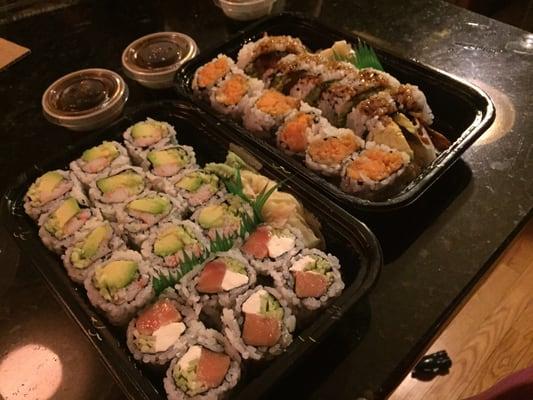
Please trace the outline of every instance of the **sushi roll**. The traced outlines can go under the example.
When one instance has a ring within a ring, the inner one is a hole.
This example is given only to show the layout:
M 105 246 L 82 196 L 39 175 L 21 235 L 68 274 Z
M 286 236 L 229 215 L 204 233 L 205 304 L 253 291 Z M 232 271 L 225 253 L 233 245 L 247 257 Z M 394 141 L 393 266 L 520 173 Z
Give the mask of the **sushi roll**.
M 215 174 L 203 169 L 190 168 L 183 171 L 178 175 L 165 183 L 165 192 L 172 196 L 181 196 L 187 203 L 190 210 L 194 211 L 198 207 L 221 198 L 226 194 L 226 190 L 225 186 L 219 177 Z
M 243 214 L 246 213 L 251 216 L 253 212 L 250 205 L 237 196 L 231 195 L 226 195 L 223 199 L 198 208 L 190 218 L 199 225 L 203 231 L 204 235 L 212 241 L 220 238 L 237 237 L 241 229 L 241 219 Z
M 356 151 L 364 147 L 364 141 L 348 129 L 339 128 L 335 128 L 318 136 L 317 136 L 309 143 L 306 153 L 305 164 L 311 169 L 327 176 L 335 176 L 340 174 L 343 161 Z
M 164 386 L 168 400 L 182 400 L 186 399 L 205 400 L 226 398 L 229 392 L 237 383 L 240 378 L 241 372 L 240 364 L 241 360 L 239 355 L 231 346 L 223 335 L 216 330 L 203 328 L 201 324 L 197 324 L 197 332 L 196 339 L 186 346 L 185 350 L 180 351 L 172 361 L 166 373 L 164 380 Z
M 256 272 L 243 256 L 239 250 L 234 249 L 227 252 L 218 253 L 212 256 L 199 268 L 186 275 L 181 281 L 177 288 L 182 298 L 193 304 L 199 304 L 205 313 L 208 308 L 207 314 L 212 315 L 219 311 L 219 306 L 231 308 L 235 303 L 237 296 L 245 292 L 255 285 L 256 279 Z
M 277 146 L 285 153 L 291 155 L 305 156 L 305 152 L 310 141 L 321 132 L 328 123 L 325 119 L 321 118 L 321 111 L 302 102 L 300 110 L 289 115 L 276 133 Z
M 237 59 L 237 66 L 243 70 L 247 74 L 253 77 L 261 79 L 273 68 L 280 59 L 289 54 L 302 54 L 307 52 L 305 47 L 299 39 L 288 36 L 269 36 L 265 34 L 262 38 L 256 41 L 245 44 L 239 51 Z
M 340 295 L 345 286 L 340 271 L 340 265 L 338 259 L 334 256 L 323 252 L 317 249 L 305 249 L 294 257 L 284 266 L 282 270 L 273 274 L 275 286 L 290 305 L 299 309 L 314 310 L 324 306 L 329 300 Z
M 72 245 L 68 247 L 65 253 L 62 257 L 63 263 L 70 278 L 77 283 L 82 283 L 94 264 L 103 257 L 117 249 L 125 246 L 123 240 L 117 235 L 109 222 L 96 219 L 92 219 L 87 222 L 81 231 L 76 233 L 74 241 Z
M 151 300 L 154 296 L 152 285 L 152 270 L 147 263 L 138 252 L 131 250 L 118 250 L 113 252 L 111 256 L 95 266 L 86 277 L 84 284 L 89 300 L 93 306 L 101 310 L 113 325 L 124 325 L 132 318 L 135 313 Z
M 146 158 L 146 154 L 151 150 L 160 148 L 172 144 L 176 144 L 176 130 L 168 123 L 147 118 L 146 120 L 137 123 L 127 129 L 123 135 L 125 147 L 126 147 L 133 163 L 147 169 L 148 165 Z
M 195 72 L 191 86 L 194 93 L 199 96 L 204 97 L 208 97 L 210 90 L 227 75 L 231 72 L 239 72 L 239 69 L 235 66 L 235 62 L 230 58 L 223 54 L 219 54 L 218 56 L 206 64 L 197 69 Z
M 217 111 L 235 118 L 241 118 L 244 105 L 249 98 L 255 96 L 263 90 L 264 86 L 263 82 L 257 79 L 248 77 L 242 73 L 230 73 L 210 91 L 209 99 L 212 107 Z
M 242 253 L 246 256 L 257 271 L 262 274 L 268 274 L 272 271 L 279 270 L 296 254 L 303 249 L 304 245 L 303 239 L 300 231 L 292 227 L 276 228 L 270 225 L 265 224 L 260 226 L 246 238 L 241 248 Z
M 387 73 L 368 68 L 351 73 L 344 78 L 330 84 L 321 94 L 318 102 L 317 107 L 321 109 L 324 117 L 328 119 L 335 127 L 346 127 L 347 117 L 353 107 L 369 97 L 385 89 L 399 87 L 399 82 Z
M 197 321 L 197 316 L 191 308 L 180 303 L 170 295 L 168 296 L 164 293 L 161 297 L 141 310 L 130 322 L 127 329 L 127 345 L 134 358 L 144 363 L 155 365 L 165 365 L 180 351 L 184 351 L 195 335 L 190 333 L 189 327 L 193 321 Z
M 356 193 L 360 196 L 370 197 L 382 189 L 392 190 L 402 184 L 405 179 L 400 179 L 408 175 L 410 158 L 407 153 L 396 150 L 384 145 L 367 142 L 365 149 L 354 154 L 344 162 L 341 174 L 341 189 L 348 193 Z
M 70 169 L 74 174 L 83 184 L 87 186 L 101 175 L 108 175 L 112 169 L 115 169 L 126 165 L 130 165 L 130 160 L 126 148 L 116 141 L 105 141 L 101 144 L 93 147 L 83 152 L 82 156 L 78 159 L 70 163 Z
M 424 94 L 417 86 L 409 84 L 401 84 L 391 92 L 392 96 L 398 105 L 398 109 L 402 112 L 410 115 L 418 119 L 427 125 L 432 125 L 434 117 L 430 107 Z
M 120 205 L 128 202 L 134 199 L 147 189 L 146 177 L 144 172 L 140 167 L 125 166 L 111 171 L 108 176 L 102 176 L 90 183 L 89 190 L 89 196 L 96 207 L 100 209 L 105 218 L 111 221 L 116 221 L 116 212 Z
M 268 89 L 264 91 L 259 95 L 249 99 L 244 106 L 243 124 L 245 128 L 258 137 L 267 137 L 279 127 L 287 116 L 293 111 L 298 109 L 300 104 L 299 100 L 282 94 L 275 90 Z
M 181 221 L 175 218 L 171 218 L 168 222 L 161 223 L 151 228 L 147 235 L 146 239 L 141 246 L 141 253 L 156 269 L 179 268 L 182 262 L 187 258 L 191 259 L 201 257 L 202 255 L 209 246 L 209 242 L 204 236 L 200 227 L 192 221 L 185 220 Z
M 197 168 L 195 152 L 193 148 L 189 146 L 177 145 L 172 145 L 152 150 L 147 153 L 148 170 L 146 174 L 151 185 L 155 190 L 163 191 L 167 180 L 178 175 L 182 171 L 187 168 Z
M 256 288 L 249 290 L 237 298 L 235 308 L 223 308 L 221 319 L 224 325 L 224 332 L 229 341 L 241 355 L 245 359 L 267 359 L 280 354 L 292 343 L 292 333 L 295 328 L 296 320 L 286 302 L 277 290 L 269 287 L 257 286 Z
M 138 245 L 147 237 L 148 229 L 165 219 L 172 217 L 180 219 L 186 210 L 186 204 L 184 200 L 179 197 L 171 197 L 165 194 L 152 191 L 148 191 L 117 209 L 116 215 L 117 219 L 117 224 L 123 232 L 127 234 L 134 243 Z
M 437 157 L 438 151 L 433 142 L 433 138 L 429 134 L 430 129 L 418 119 L 411 116 L 411 118 L 400 112 L 392 115 L 392 118 L 404 135 L 412 151 L 412 156 L 415 164 L 423 168 L 432 163 Z
M 397 106 L 389 91 L 381 91 L 358 103 L 350 112 L 347 117 L 347 127 L 353 130 L 359 137 L 365 137 L 368 132 L 369 128 L 368 124 L 373 122 L 384 116 L 392 114 L 397 111 Z
M 80 204 L 87 206 L 89 202 L 83 191 L 80 182 L 70 172 L 62 170 L 56 170 L 47 172 L 39 177 L 29 188 L 24 198 L 24 207 L 26 214 L 30 216 L 33 220 L 38 220 L 41 215 L 49 212 L 56 207 L 58 202 L 63 200 L 67 197 L 73 197 L 77 199 Z
M 91 218 L 99 220 L 103 220 L 100 212 L 96 209 L 82 207 L 74 197 L 69 197 L 56 203 L 56 207 L 52 209 L 49 213 L 41 215 L 39 219 L 39 235 L 44 245 L 51 250 L 60 254 L 73 243 L 75 233 L 82 229 Z

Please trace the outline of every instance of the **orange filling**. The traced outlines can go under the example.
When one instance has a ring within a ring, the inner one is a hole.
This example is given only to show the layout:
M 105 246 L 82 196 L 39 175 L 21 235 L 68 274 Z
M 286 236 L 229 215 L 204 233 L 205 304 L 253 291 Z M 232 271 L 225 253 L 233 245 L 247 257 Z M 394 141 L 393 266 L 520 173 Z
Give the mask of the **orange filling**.
M 355 180 L 362 179 L 363 175 L 373 180 L 378 181 L 385 179 L 403 166 L 403 160 L 400 154 L 395 152 L 393 153 L 387 152 L 377 149 L 368 149 L 363 152 L 361 156 L 352 161 L 352 162 L 347 168 L 346 172 L 348 177 Z
M 218 58 L 212 61 L 207 64 L 199 71 L 198 76 L 198 86 L 202 87 L 206 87 L 213 84 L 217 80 L 225 75 L 229 70 L 229 64 L 225 58 Z
M 216 99 L 221 103 L 227 105 L 236 105 L 243 98 L 247 91 L 247 81 L 245 77 L 241 75 L 234 75 L 226 81 L 218 91 L 216 95 Z
M 281 133 L 280 140 L 287 145 L 288 149 L 294 152 L 303 152 L 306 150 L 308 143 L 306 132 L 306 129 L 310 126 L 311 122 L 311 116 L 303 113 L 285 124 L 283 131 Z
M 286 114 L 298 106 L 299 100 L 282 94 L 274 90 L 266 90 L 263 94 L 256 102 L 256 107 L 260 110 L 264 112 L 273 116 L 281 116 Z
M 330 137 L 320 140 L 312 141 L 309 145 L 308 151 L 313 160 L 326 164 L 338 164 L 359 148 L 359 144 L 356 140 L 354 135 L 343 135 L 338 137 Z

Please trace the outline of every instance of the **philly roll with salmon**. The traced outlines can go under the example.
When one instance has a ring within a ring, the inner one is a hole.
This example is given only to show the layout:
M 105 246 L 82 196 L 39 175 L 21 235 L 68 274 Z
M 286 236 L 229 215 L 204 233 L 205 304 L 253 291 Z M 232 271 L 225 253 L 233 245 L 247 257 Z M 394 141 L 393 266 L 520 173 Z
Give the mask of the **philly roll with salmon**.
M 235 299 L 241 294 L 255 285 L 256 279 L 256 273 L 247 260 L 243 256 L 239 250 L 234 249 L 229 251 L 214 254 L 199 268 L 186 275 L 177 286 L 178 291 L 182 297 L 192 304 L 199 304 L 208 315 L 214 315 L 220 311 L 220 307 L 232 307 L 235 303 Z
M 177 354 L 185 349 L 187 345 L 191 343 L 195 335 L 189 328 L 192 323 L 197 321 L 197 315 L 191 308 L 180 303 L 169 290 L 169 294 L 164 293 L 155 301 L 144 308 L 130 321 L 127 331 L 127 345 L 134 358 L 147 364 L 160 365 L 167 364 Z
M 279 271 L 274 272 L 272 275 L 277 289 L 291 306 L 300 309 L 314 310 L 326 305 L 329 300 L 340 295 L 345 286 L 340 271 L 340 265 L 338 259 L 334 256 L 323 252 L 317 249 L 304 249 L 302 252 L 295 256 Z
M 274 288 L 258 286 L 237 297 L 235 308 L 223 308 L 221 319 L 224 325 L 224 333 L 230 342 L 244 359 L 267 359 L 280 354 L 292 343 L 292 333 L 295 328 L 296 320 L 290 308 L 279 292 Z
M 205 329 L 202 324 L 196 323 L 196 339 L 178 353 L 171 363 L 164 379 L 164 387 L 168 400 L 183 400 L 190 399 L 201 400 L 220 399 L 228 397 L 228 393 L 238 382 L 241 375 L 240 358 L 238 353 L 232 347 L 221 333 L 212 329 Z

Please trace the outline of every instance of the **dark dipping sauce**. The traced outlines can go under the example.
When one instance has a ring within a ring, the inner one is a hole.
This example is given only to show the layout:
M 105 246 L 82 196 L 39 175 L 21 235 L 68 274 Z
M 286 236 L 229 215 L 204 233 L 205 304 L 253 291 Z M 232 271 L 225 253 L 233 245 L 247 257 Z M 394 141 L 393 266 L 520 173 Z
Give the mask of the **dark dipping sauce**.
M 92 78 L 85 78 L 73 82 L 64 88 L 59 95 L 57 102 L 57 108 L 62 111 L 71 112 L 79 112 L 88 110 L 96 107 L 101 104 L 109 98 L 110 89 L 103 80 Z
M 148 69 L 155 69 L 169 66 L 174 64 L 180 60 L 182 51 L 178 45 L 170 41 L 164 40 L 156 40 L 154 41 L 150 41 L 142 45 L 135 54 L 135 60 L 138 66 Z

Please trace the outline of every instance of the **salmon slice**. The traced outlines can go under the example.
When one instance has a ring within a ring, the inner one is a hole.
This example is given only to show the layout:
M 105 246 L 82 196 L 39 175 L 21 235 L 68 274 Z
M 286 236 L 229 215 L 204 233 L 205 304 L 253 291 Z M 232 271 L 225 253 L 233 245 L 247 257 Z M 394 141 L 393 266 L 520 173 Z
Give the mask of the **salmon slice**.
M 136 322 L 136 329 L 143 335 L 150 335 L 159 328 L 174 322 L 180 322 L 183 318 L 172 302 L 168 299 L 163 299 L 158 301 L 139 315 Z
M 275 345 L 278 341 L 281 335 L 280 321 L 274 318 L 265 317 L 258 314 L 246 314 L 244 323 L 242 336 L 243 340 L 247 345 L 256 346 L 265 346 L 269 347 Z
M 217 293 L 222 290 L 221 286 L 226 270 L 226 266 L 224 262 L 218 260 L 214 260 L 206 264 L 200 274 L 198 282 L 196 286 L 197 291 L 203 293 Z
M 308 143 L 306 134 L 306 130 L 310 124 L 311 116 L 304 114 L 300 114 L 299 116 L 286 123 L 284 130 L 281 133 L 281 141 L 287 145 L 288 149 L 294 152 L 300 153 L 305 151 L 307 147 Z
M 252 256 L 257 259 L 262 259 L 268 257 L 268 249 L 267 245 L 271 235 L 269 228 L 264 226 L 258 228 L 251 234 L 243 245 L 241 249 L 244 253 Z
M 309 297 L 313 297 L 317 298 L 322 296 L 326 292 L 327 288 L 327 281 L 326 276 L 319 273 L 308 272 L 300 271 L 295 272 L 295 291 L 297 296 L 301 298 Z
M 206 384 L 208 388 L 215 388 L 221 385 L 228 370 L 230 365 L 230 357 L 223 353 L 214 352 L 202 347 L 201 354 L 197 369 L 197 379 Z

